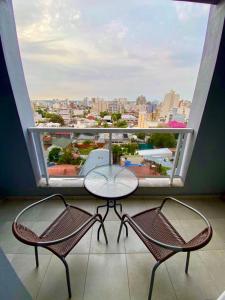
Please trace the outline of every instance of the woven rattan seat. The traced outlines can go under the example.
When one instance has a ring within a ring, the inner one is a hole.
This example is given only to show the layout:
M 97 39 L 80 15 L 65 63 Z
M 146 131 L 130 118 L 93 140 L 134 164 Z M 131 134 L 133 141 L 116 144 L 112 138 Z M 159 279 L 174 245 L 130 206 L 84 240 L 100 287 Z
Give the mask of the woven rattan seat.
M 153 268 L 151 279 L 148 299 L 151 300 L 154 281 L 155 271 L 159 265 L 170 257 L 178 252 L 187 252 L 187 255 L 185 271 L 187 274 L 189 264 L 190 252 L 201 248 L 211 241 L 212 233 L 212 229 L 207 219 L 198 211 L 176 199 L 171 197 L 168 197 L 163 200 L 162 204 L 158 207 L 143 211 L 133 216 L 126 214 L 123 215 L 117 241 L 119 242 L 122 228 L 124 224 L 128 223 L 133 229 L 155 258 L 157 262 Z M 189 209 L 201 217 L 206 224 L 206 227 L 189 241 L 187 243 L 166 217 L 162 210 L 167 200 L 171 200 Z
M 145 211 L 146 212 L 133 216 L 132 218 L 137 225 L 148 235 L 152 237 L 157 240 L 171 244 L 177 246 L 183 246 L 185 243 L 184 239 L 180 235 L 167 219 L 163 213 L 156 208 Z M 168 257 L 174 254 L 174 251 L 159 246 L 147 239 L 137 230 L 135 226 L 132 226 L 131 222 L 131 226 L 143 241 L 146 246 L 153 255 L 157 261 L 166 259 Z
M 65 258 L 76 245 L 89 229 L 93 226 L 95 222 L 100 222 L 105 237 L 106 243 L 108 243 L 106 234 L 101 214 L 97 214 L 93 215 L 86 211 L 74 206 L 72 206 L 65 202 L 64 198 L 61 194 L 57 194 L 43 199 L 31 205 L 26 208 L 15 218 L 12 229 L 14 234 L 17 239 L 24 243 L 35 247 L 36 266 L 39 267 L 38 254 L 38 247 L 43 247 L 49 250 L 59 257 L 64 264 L 66 269 L 66 273 L 69 297 L 71 297 L 71 289 L 70 284 L 69 269 Z M 44 231 L 40 236 L 34 232 L 29 228 L 20 223 L 19 219 L 23 213 L 28 211 L 30 208 L 35 206 L 45 201 L 52 199 L 53 198 L 60 198 L 63 203 L 65 208 L 56 218 Z
M 40 238 L 41 241 L 47 241 L 59 239 L 71 234 L 75 231 L 92 217 L 92 215 L 86 212 L 76 208 L 72 206 L 68 206 L 51 224 L 41 235 Z M 80 231 L 75 235 L 67 240 L 63 242 L 52 245 L 45 247 L 53 251 L 59 255 L 66 257 L 67 255 L 79 241 L 82 237 L 96 221 L 95 219 L 92 219 L 90 223 L 89 223 Z

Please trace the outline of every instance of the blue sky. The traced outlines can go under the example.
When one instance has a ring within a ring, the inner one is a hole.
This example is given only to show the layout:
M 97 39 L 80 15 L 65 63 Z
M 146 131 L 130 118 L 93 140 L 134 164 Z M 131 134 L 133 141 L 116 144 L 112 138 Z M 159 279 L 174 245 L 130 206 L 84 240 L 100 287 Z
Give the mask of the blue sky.
M 116 97 L 127 97 L 132 100 L 136 99 L 138 95 L 143 94 L 150 100 L 155 99 L 162 100 L 165 93 L 174 88 L 184 99 L 192 100 L 204 42 L 209 11 L 208 5 L 179 2 L 168 0 L 45 0 L 13 0 L 16 23 L 22 59 L 29 92 L 31 99 L 45 99 L 58 98 L 81 99 L 86 96 L 98 96 L 110 99 Z

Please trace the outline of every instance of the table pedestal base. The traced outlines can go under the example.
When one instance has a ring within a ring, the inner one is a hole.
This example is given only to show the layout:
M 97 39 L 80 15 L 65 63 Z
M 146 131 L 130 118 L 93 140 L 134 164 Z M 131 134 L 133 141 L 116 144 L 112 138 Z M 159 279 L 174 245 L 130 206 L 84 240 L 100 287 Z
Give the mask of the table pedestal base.
M 117 200 L 109 199 L 111 200 L 105 200 L 107 201 L 106 204 L 97 206 L 97 208 L 96 210 L 98 214 L 99 208 L 107 207 L 106 208 L 106 212 L 102 220 L 104 222 L 108 214 L 109 210 L 109 208 L 113 208 L 116 214 L 120 220 L 122 220 L 121 216 L 117 210 L 116 207 L 118 206 L 120 207 L 120 211 L 122 214 L 122 205 L 121 203 L 117 203 Z M 99 241 L 100 228 L 101 230 L 102 226 L 101 224 L 98 229 L 97 236 L 97 237 Z M 126 231 L 126 236 L 128 236 L 128 228 L 126 224 L 124 224 Z

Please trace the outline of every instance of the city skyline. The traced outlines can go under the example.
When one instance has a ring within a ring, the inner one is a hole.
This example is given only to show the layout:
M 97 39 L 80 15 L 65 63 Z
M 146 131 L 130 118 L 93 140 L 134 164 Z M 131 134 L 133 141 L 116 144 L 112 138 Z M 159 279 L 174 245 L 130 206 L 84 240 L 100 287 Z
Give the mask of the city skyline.
M 133 0 L 120 3 L 116 0 L 112 3 L 100 0 L 78 1 L 65 0 L 61 1 L 35 1 L 13 0 L 21 54 L 30 98 L 36 100 L 58 98 L 81 99 L 87 96 L 99 95 L 101 97 L 110 99 L 124 97 L 134 101 L 141 94 L 145 95 L 147 99 L 161 101 L 165 93 L 173 87 L 180 92 L 184 99 L 192 99 L 201 57 L 205 34 L 209 9 L 208 5 L 185 3 L 177 3 L 169 0 L 149 1 L 143 0 L 139 1 Z

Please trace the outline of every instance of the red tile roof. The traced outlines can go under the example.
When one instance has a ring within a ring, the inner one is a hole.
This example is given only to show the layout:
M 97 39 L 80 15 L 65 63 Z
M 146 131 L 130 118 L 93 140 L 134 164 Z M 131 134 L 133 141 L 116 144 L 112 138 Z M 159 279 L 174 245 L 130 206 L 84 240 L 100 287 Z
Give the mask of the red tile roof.
M 78 175 L 79 171 L 79 167 L 75 165 L 61 164 L 63 165 L 57 165 L 49 167 L 48 170 L 49 176 L 74 176 Z

